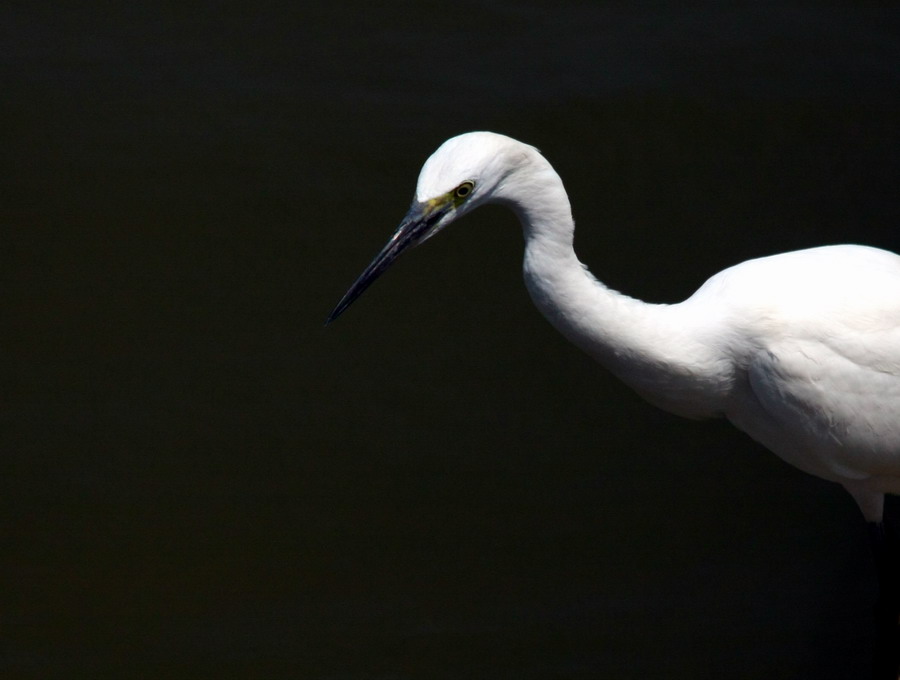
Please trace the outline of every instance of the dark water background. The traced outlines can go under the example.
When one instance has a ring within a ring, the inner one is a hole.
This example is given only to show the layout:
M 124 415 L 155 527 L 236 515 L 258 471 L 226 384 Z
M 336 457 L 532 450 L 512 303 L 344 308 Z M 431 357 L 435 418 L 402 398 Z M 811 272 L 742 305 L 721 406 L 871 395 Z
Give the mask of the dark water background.
M 0 673 L 3 677 L 416 679 L 471 678 L 853 678 L 867 673 L 874 577 L 862 519 L 844 491 L 791 469 L 724 423 L 686 422 L 651 409 L 557 335 L 532 307 L 520 280 L 521 235 L 512 215 L 488 207 L 404 259 L 334 326 L 322 328 L 325 315 L 393 229 L 409 203 L 420 164 L 445 137 L 474 128 L 504 132 L 539 146 L 565 179 L 576 212 L 579 256 L 610 286 L 655 301 L 678 301 L 716 270 L 752 256 L 825 243 L 860 242 L 900 250 L 900 12 L 895 3 L 734 3 L 481 2 L 234 3 L 6 3 L 0 13 L 2 188 L 0 383 Z

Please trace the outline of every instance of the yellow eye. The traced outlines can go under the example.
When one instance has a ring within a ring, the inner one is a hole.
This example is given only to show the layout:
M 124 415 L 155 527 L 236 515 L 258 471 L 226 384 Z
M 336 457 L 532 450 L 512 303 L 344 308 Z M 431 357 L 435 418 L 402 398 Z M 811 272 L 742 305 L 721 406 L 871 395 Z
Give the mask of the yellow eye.
M 475 186 L 474 182 L 467 180 L 459 185 L 454 191 L 454 196 L 458 199 L 463 199 L 468 197 L 471 193 Z

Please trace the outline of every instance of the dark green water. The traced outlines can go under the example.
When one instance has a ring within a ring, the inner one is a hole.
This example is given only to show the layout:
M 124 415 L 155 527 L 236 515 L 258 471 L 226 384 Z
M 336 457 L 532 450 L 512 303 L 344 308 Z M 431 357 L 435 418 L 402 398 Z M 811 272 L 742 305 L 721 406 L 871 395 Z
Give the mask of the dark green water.
M 511 214 L 487 208 L 404 259 L 337 323 L 325 330 L 322 320 L 405 213 L 421 163 L 445 137 L 474 128 L 504 132 L 539 146 L 566 180 L 577 218 L 579 255 L 609 285 L 654 301 L 680 300 L 716 270 L 748 257 L 823 243 L 860 242 L 900 250 L 900 12 L 889 4 L 700 6 L 480 1 L 431 6 L 422 3 L 242 4 L 84 5 L 77 10 L 16 2 L 0 11 L 2 194 L 0 381 L 0 673 L 3 677 L 292 678 L 371 680 L 466 678 L 864 678 L 868 662 L 874 577 L 862 519 L 843 490 L 794 471 L 723 423 L 685 422 L 650 408 L 558 336 L 531 306 L 520 280 L 521 235 Z

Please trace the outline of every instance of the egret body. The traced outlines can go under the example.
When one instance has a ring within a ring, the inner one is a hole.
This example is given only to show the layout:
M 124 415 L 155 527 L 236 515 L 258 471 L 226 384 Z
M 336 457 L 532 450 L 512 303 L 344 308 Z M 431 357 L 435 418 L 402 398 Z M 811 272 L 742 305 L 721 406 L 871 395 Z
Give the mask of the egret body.
M 747 261 L 716 274 L 680 304 L 648 304 L 604 287 L 578 260 L 573 248 L 574 223 L 564 184 L 546 159 L 533 147 L 498 134 L 476 131 L 447 140 L 426 162 L 419 177 L 414 203 L 393 236 L 332 312 L 329 321 L 336 319 L 405 249 L 417 245 L 478 206 L 492 202 L 510 207 L 522 223 L 525 239 L 524 280 L 535 305 L 559 331 L 650 402 L 670 412 L 692 418 L 723 417 L 789 463 L 805 471 L 844 486 L 872 524 L 882 523 L 885 493 L 900 493 L 900 256 L 875 248 L 853 245 L 824 246 Z M 878 528 L 877 548 L 883 596 L 893 625 L 883 646 L 897 645 L 899 559 Z

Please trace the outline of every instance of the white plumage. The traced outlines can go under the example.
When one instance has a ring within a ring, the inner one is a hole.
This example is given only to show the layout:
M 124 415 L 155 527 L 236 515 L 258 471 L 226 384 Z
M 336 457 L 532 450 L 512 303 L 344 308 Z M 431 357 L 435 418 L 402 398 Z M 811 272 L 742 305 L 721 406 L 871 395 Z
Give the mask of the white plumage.
M 564 335 L 652 403 L 673 413 L 692 418 L 724 417 L 795 467 L 846 486 L 870 521 L 881 519 L 884 492 L 900 493 L 900 256 L 883 250 L 855 245 L 826 246 L 751 260 L 717 273 L 684 302 L 672 305 L 649 304 L 621 295 L 598 282 L 578 260 L 573 250 L 574 222 L 562 180 L 536 148 L 495 133 L 473 132 L 447 140 L 426 162 L 420 174 L 414 205 L 392 239 L 345 296 L 328 320 L 336 318 L 406 248 L 422 242 L 467 212 L 485 203 L 507 204 L 519 217 L 525 234 L 524 277 L 529 293 L 546 318 Z
M 545 244 L 536 253 L 530 242 L 526 249 L 526 282 L 538 307 L 561 332 L 655 405 L 680 415 L 697 418 L 722 416 L 793 465 L 818 476 L 841 483 L 853 494 L 868 519 L 879 520 L 884 492 L 900 492 L 900 257 L 886 251 L 851 245 L 823 247 L 752 260 L 718 273 L 685 302 L 673 305 L 648 305 L 609 290 L 571 261 L 560 275 L 559 259 L 548 257 Z

